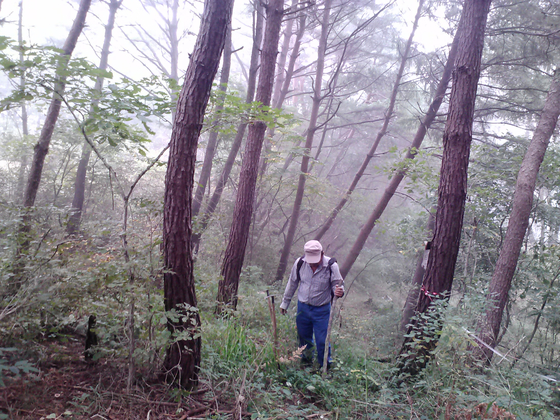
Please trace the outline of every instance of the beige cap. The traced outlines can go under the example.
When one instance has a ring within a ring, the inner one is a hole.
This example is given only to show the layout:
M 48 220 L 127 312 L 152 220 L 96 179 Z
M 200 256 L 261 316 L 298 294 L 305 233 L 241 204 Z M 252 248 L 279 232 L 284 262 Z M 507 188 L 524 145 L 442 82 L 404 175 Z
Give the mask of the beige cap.
M 322 255 L 321 255 L 323 248 L 319 241 L 315 240 L 309 240 L 304 246 L 305 257 L 305 261 L 310 264 L 314 264 L 318 263 L 321 259 Z

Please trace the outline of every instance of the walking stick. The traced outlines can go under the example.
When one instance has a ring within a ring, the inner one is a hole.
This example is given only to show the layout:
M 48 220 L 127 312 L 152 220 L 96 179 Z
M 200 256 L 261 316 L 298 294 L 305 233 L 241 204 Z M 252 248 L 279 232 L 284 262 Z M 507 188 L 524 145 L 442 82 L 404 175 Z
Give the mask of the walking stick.
M 273 327 L 274 349 L 275 361 L 278 362 L 278 345 L 277 330 L 276 315 L 274 301 L 274 296 L 270 296 L 268 288 L 266 291 L 268 304 L 271 315 L 272 323 Z
M 338 298 L 336 295 L 333 298 L 331 305 L 331 310 L 329 318 L 327 332 L 325 342 L 325 346 L 323 359 L 322 374 L 323 378 L 326 375 L 327 371 L 329 348 L 330 338 L 335 309 Z

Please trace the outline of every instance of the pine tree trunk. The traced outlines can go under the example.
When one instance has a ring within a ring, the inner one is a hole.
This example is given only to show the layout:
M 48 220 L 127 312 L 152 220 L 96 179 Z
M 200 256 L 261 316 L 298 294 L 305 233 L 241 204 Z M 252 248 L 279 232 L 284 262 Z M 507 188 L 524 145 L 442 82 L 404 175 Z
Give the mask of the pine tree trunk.
M 442 321 L 442 310 L 451 290 L 460 241 L 467 188 L 467 177 L 477 85 L 480 74 L 485 29 L 491 0 L 466 0 L 459 28 L 458 52 L 451 93 L 448 117 L 443 136 L 443 154 L 435 228 L 425 276 L 416 311 L 420 316 L 411 323 L 401 351 L 399 362 L 399 370 L 401 374 L 416 375 L 426 366 L 437 343 Z
M 187 71 L 184 84 L 179 97 L 171 136 L 168 165 L 165 185 L 163 233 L 164 272 L 164 300 L 166 312 L 174 311 L 186 317 L 168 316 L 167 323 L 168 330 L 173 334 L 189 334 L 175 341 L 168 347 L 163 365 L 162 379 L 190 390 L 197 385 L 201 354 L 200 321 L 195 290 L 191 246 L 192 229 L 191 225 L 192 197 L 196 156 L 198 141 L 213 81 L 217 71 L 226 36 L 226 29 L 230 23 L 233 4 L 233 0 L 206 0 L 200 29 Z
M 239 185 L 229 237 L 221 272 L 223 279 L 219 282 L 217 299 L 218 303 L 217 311 L 222 312 L 228 305 L 236 310 L 237 302 L 237 291 L 247 243 L 253 212 L 254 198 L 259 165 L 259 161 L 267 125 L 264 121 L 257 121 L 249 127 L 247 142 L 241 170 Z M 266 26 L 261 58 L 261 66 L 256 96 L 256 100 L 264 106 L 269 106 L 271 101 L 281 24 L 283 13 L 283 0 L 271 0 L 266 7 Z
M 86 175 L 90 157 L 91 157 L 91 149 L 87 142 L 84 142 L 82 153 L 78 166 L 74 186 L 74 194 L 71 212 L 66 229 L 69 234 L 75 234 L 78 230 L 80 226 L 85 194 Z M 100 63 L 98 68 L 101 70 L 106 70 L 108 66 L 108 59 L 110 51 L 110 46 L 116 13 L 121 5 L 123 0 L 111 0 L 109 7 L 109 18 L 105 30 L 104 41 L 101 53 Z M 95 88 L 96 92 L 101 92 L 104 81 L 104 77 L 99 76 L 96 81 Z M 92 104 L 92 112 L 94 104 Z
M 198 216 L 207 185 L 210 179 L 213 163 L 215 153 L 218 142 L 218 130 L 212 130 L 209 136 L 202 167 L 193 202 L 193 218 Z M 218 90 L 225 94 L 229 80 L 232 53 L 231 38 L 231 25 L 227 32 L 225 45 L 223 55 L 222 66 Z M 224 109 L 224 100 L 220 98 L 220 101 L 216 107 L 217 114 Z
M 197 252 L 201 237 L 218 205 L 222 194 L 234 165 L 236 158 L 241 147 L 247 123 L 243 123 L 238 125 L 236 134 L 227 158 L 215 188 L 209 200 L 203 215 L 200 219 L 196 231 L 193 235 L 193 249 Z M 256 86 L 257 77 L 259 66 L 259 58 L 262 39 L 263 21 L 262 9 L 257 1 L 255 4 L 255 28 L 254 28 L 252 52 L 248 78 L 246 101 L 247 104 L 253 102 Z
M 473 357 L 481 362 L 490 362 L 493 355 L 492 349 L 496 347 L 503 314 L 522 245 L 528 228 L 538 173 L 551 137 L 557 124 L 560 113 L 560 71 L 556 70 L 537 126 L 524 157 L 518 174 L 511 212 L 505 237 L 488 290 L 485 313 L 478 322 L 477 331 L 477 338 L 489 347 L 481 345 L 472 347 Z

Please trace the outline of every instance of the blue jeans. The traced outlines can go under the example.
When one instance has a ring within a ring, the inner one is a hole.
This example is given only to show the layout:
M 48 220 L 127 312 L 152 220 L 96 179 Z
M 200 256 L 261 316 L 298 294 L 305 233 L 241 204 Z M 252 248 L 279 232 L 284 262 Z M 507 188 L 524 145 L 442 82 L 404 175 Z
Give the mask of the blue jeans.
M 322 368 L 323 363 L 326 337 L 331 307 L 330 303 L 319 307 L 306 304 L 298 301 L 298 308 L 296 322 L 300 347 L 307 345 L 302 355 L 302 361 L 310 363 L 312 360 L 314 343 L 313 336 L 314 334 L 317 350 L 317 356 L 319 364 Z M 329 344 L 329 362 L 331 362 L 331 350 Z

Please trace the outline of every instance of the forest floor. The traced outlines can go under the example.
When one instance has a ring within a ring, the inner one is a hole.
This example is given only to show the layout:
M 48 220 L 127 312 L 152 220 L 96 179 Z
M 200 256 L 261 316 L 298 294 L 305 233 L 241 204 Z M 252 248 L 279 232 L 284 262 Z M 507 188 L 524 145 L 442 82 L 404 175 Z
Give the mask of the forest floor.
M 164 385 L 157 383 L 154 378 L 139 381 L 131 392 L 127 392 L 127 382 L 128 368 L 124 360 L 100 360 L 96 362 L 85 362 L 83 355 L 83 338 L 71 337 L 65 342 L 47 340 L 40 343 L 42 351 L 41 360 L 36 363 L 39 373 L 22 375 L 18 378 L 3 377 L 5 386 L 0 388 L 0 419 L 97 419 L 101 420 L 164 419 L 196 419 L 225 417 L 235 409 L 235 402 L 230 395 L 221 395 L 203 383 L 193 393 L 175 392 Z M 142 372 L 137 372 L 137 378 L 142 376 Z M 249 413 L 241 413 L 244 418 Z

